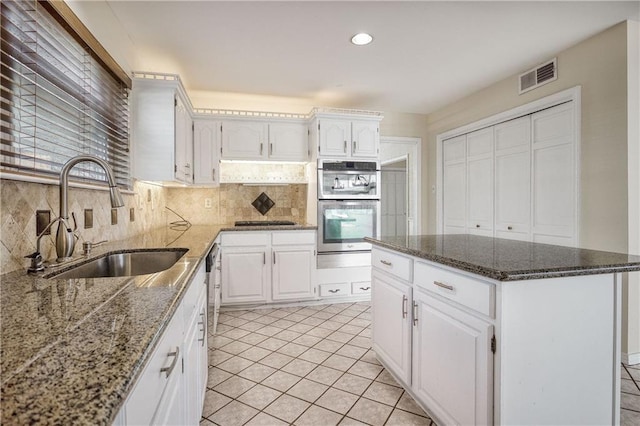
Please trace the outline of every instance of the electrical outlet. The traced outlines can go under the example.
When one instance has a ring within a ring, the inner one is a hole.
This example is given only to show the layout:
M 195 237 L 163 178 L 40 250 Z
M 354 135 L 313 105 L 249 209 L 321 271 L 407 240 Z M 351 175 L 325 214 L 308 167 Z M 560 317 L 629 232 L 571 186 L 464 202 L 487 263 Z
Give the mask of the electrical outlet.
M 111 225 L 117 225 L 118 221 L 118 209 L 116 208 L 112 208 L 111 211 Z
M 207 209 L 212 208 L 212 199 L 210 198 L 205 198 L 204 203 L 204 207 L 207 208 Z
M 89 229 L 93 228 L 93 210 L 91 209 L 84 209 L 84 229 Z
M 134 208 L 130 208 L 129 212 L 130 222 L 134 222 L 135 220 L 135 210 Z

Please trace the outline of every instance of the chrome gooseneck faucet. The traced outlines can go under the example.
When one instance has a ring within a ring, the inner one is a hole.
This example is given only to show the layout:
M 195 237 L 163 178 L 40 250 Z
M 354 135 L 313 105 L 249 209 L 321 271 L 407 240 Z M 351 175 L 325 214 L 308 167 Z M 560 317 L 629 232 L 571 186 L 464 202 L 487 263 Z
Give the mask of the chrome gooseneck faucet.
M 97 164 L 105 170 L 107 176 L 109 187 L 111 204 L 113 208 L 124 206 L 123 200 L 118 188 L 111 168 L 108 163 L 101 159 L 93 156 L 85 155 L 80 155 L 69 160 L 63 167 L 60 173 L 60 205 L 59 224 L 56 236 L 56 245 L 57 261 L 61 262 L 71 257 L 74 251 L 75 245 L 75 238 L 74 231 L 68 222 L 69 218 L 68 209 L 68 180 L 70 170 L 78 163 L 87 161 Z

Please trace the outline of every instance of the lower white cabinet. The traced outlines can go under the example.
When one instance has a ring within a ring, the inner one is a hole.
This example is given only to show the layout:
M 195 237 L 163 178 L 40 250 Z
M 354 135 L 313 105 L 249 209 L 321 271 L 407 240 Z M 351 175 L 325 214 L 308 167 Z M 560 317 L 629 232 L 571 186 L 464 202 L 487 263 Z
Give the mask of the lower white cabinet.
M 414 392 L 446 424 L 476 425 L 492 423 L 492 375 L 493 355 L 490 348 L 490 342 L 494 332 L 492 325 L 430 295 L 418 287 L 413 295 L 413 369 L 411 385 Z
M 393 370 L 396 375 L 407 383 L 411 383 L 411 315 L 409 311 L 412 305 L 412 285 L 379 272 L 374 269 L 372 276 L 372 288 L 371 304 L 375 319 L 372 331 L 373 348 L 378 357 L 383 358 L 386 364 Z
M 221 300 L 221 304 L 262 303 L 281 301 L 310 299 L 316 297 L 316 230 L 297 230 L 295 231 L 265 231 L 261 232 L 245 231 L 224 232 L 221 237 Z
M 619 424 L 620 360 L 619 348 L 620 300 L 620 275 L 609 274 L 497 281 L 401 253 L 373 246 L 372 253 L 372 347 L 381 362 L 438 424 L 465 425 L 492 425 Z
M 208 370 L 207 362 L 206 297 L 205 268 L 203 264 L 188 287 L 179 306 L 178 306 L 121 410 L 116 417 L 116 424 L 133 425 L 198 425 L 202 413 Z

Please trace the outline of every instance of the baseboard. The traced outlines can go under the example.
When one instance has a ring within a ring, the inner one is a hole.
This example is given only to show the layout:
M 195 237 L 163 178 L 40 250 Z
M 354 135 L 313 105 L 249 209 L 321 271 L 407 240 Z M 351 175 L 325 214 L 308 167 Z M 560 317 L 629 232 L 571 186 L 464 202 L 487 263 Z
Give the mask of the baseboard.
M 622 353 L 622 362 L 626 365 L 633 365 L 640 364 L 640 352 L 638 353 L 631 353 L 633 354 Z

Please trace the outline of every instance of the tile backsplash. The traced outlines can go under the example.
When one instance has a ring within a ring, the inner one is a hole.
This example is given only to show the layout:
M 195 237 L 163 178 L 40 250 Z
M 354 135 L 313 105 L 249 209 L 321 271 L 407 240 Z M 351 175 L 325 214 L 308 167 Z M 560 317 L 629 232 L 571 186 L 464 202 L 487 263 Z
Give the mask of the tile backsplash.
M 112 225 L 112 214 L 108 191 L 72 187 L 69 191 L 69 211 L 75 213 L 80 239 L 76 244 L 76 254 L 80 253 L 82 241 L 121 240 L 182 219 L 164 207 L 169 207 L 194 225 L 230 224 L 237 220 L 289 220 L 299 223 L 306 223 L 306 200 L 307 184 L 266 185 L 223 184 L 215 188 L 184 188 L 166 187 L 135 181 L 132 192 L 122 194 L 126 205 L 117 209 L 117 224 Z M 0 274 L 27 268 L 30 260 L 23 258 L 34 252 L 36 247 L 36 210 L 50 210 L 52 220 L 59 214 L 59 186 L 55 184 L 43 184 L 1 179 L 0 184 Z M 55 259 L 55 236 L 57 225 L 53 225 L 52 234 L 41 239 L 41 253 L 46 260 Z M 263 191 L 276 203 L 264 217 L 251 204 Z M 93 228 L 85 229 L 85 209 L 93 209 Z M 132 208 L 135 221 L 130 221 Z
M 195 225 L 218 224 L 231 224 L 237 220 L 289 220 L 299 223 L 306 223 L 306 200 L 307 184 L 267 185 L 222 184 L 217 188 L 167 188 L 167 206 Z M 263 191 L 276 203 L 264 216 L 254 208 L 251 204 Z M 167 221 L 180 220 L 180 218 L 169 211 Z
M 162 187 L 140 182 L 135 182 L 132 193 L 123 193 L 125 206 L 117 209 L 117 224 L 112 225 L 112 214 L 108 191 L 77 188 L 69 188 L 69 211 L 75 213 L 80 239 L 76 244 L 76 253 L 80 253 L 82 241 L 120 240 L 166 224 L 165 199 L 166 190 Z M 2 273 L 26 268 L 30 261 L 24 257 L 34 252 L 36 248 L 36 210 L 51 210 L 51 219 L 57 218 L 59 211 L 59 186 L 2 179 L 0 183 L 0 266 Z M 41 253 L 46 260 L 56 259 L 55 242 L 57 224 L 52 227 L 51 235 L 41 238 Z M 93 227 L 85 230 L 85 209 L 93 209 Z M 135 221 L 130 221 L 130 208 L 135 210 Z

